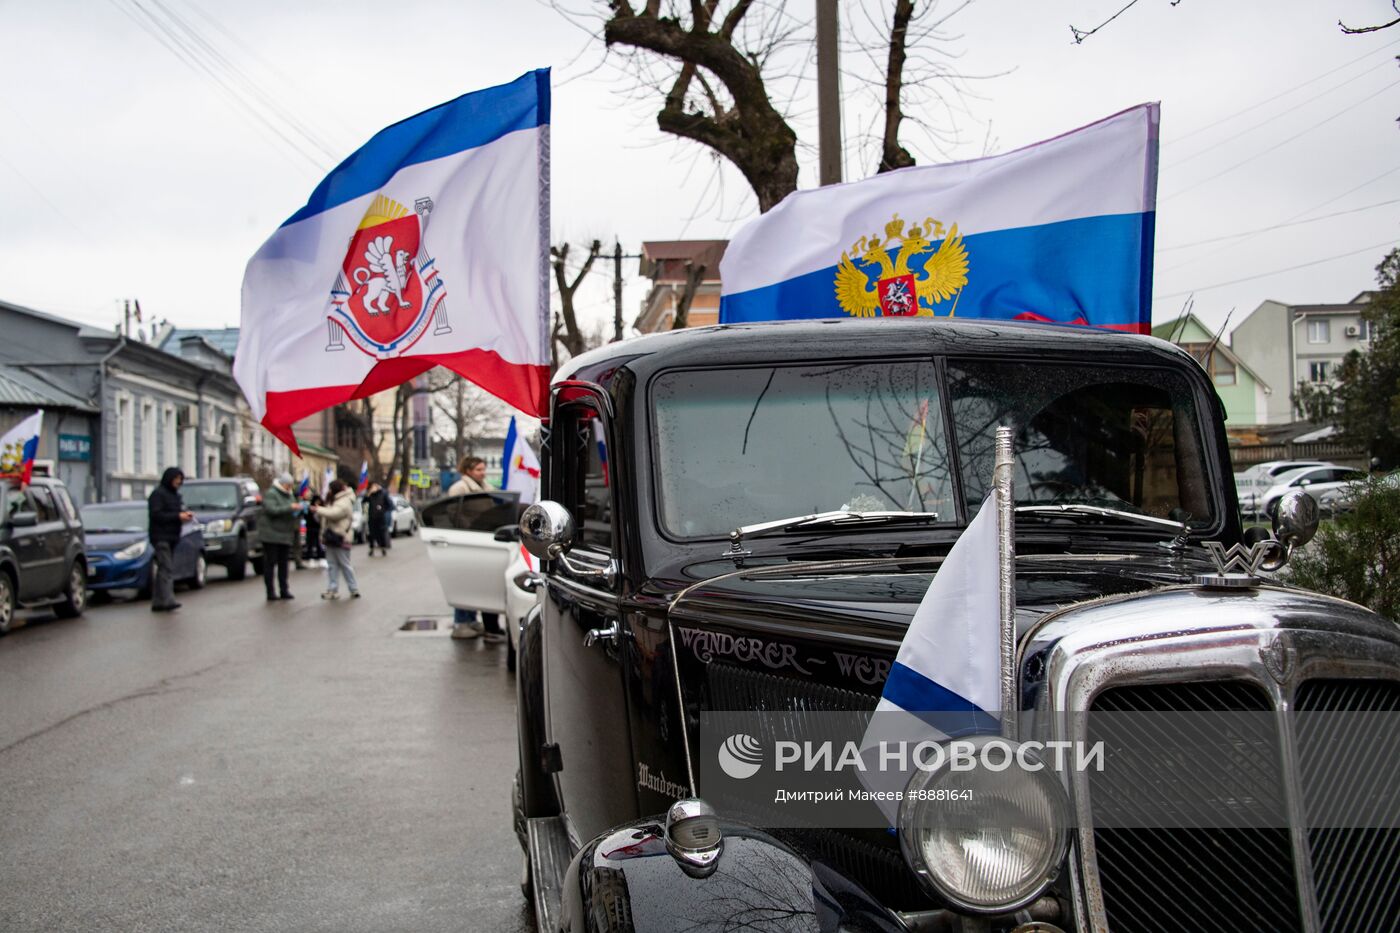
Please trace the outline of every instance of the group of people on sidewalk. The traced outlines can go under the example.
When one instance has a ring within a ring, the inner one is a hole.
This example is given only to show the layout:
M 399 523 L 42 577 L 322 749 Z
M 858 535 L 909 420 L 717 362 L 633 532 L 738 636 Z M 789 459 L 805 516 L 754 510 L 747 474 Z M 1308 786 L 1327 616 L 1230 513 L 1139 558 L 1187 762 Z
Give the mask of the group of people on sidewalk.
M 326 560 L 327 587 L 320 597 L 330 600 L 339 599 L 342 577 L 351 598 L 360 598 L 359 586 L 352 563 L 353 517 L 358 504 L 355 492 L 339 478 L 330 483 L 325 500 L 309 492 L 300 500 L 293 491 L 291 473 L 281 473 L 265 492 L 257 532 L 263 551 L 263 572 L 267 601 L 294 599 L 289 587 L 288 573 L 303 516 L 306 522 L 306 545 L 296 562 Z M 179 491 L 185 479 L 182 469 L 169 467 L 148 500 L 149 538 L 153 551 L 152 612 L 170 612 L 181 606 L 174 598 L 174 550 L 179 541 L 183 525 L 194 517 L 185 507 Z M 377 547 L 387 555 L 393 504 L 386 489 L 374 482 L 368 492 L 370 556 Z

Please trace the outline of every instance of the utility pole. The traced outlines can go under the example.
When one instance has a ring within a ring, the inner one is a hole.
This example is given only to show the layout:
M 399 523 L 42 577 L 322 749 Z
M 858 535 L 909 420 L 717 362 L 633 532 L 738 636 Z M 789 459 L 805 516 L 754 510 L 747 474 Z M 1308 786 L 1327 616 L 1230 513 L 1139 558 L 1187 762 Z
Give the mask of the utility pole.
M 622 307 L 622 260 L 623 256 L 619 240 L 615 240 L 614 260 L 614 341 L 619 341 L 623 339 Z
M 842 179 L 842 141 L 840 111 L 839 56 L 838 38 L 839 34 L 838 0 L 815 0 L 816 12 L 817 87 L 818 97 L 819 183 L 823 186 L 840 183 Z

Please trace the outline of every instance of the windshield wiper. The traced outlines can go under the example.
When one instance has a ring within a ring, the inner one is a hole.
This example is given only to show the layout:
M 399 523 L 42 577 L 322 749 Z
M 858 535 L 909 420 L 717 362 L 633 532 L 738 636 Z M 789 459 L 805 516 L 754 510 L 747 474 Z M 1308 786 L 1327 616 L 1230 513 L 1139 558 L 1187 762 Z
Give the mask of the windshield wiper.
M 1081 516 L 1114 518 L 1163 529 L 1170 529 L 1176 533 L 1172 546 L 1183 546 L 1190 533 L 1190 527 L 1188 522 L 1161 518 L 1123 510 L 1077 503 L 1030 506 L 1017 506 L 1014 510 L 1017 514 Z
M 899 522 L 936 522 L 940 518 L 937 512 L 835 510 L 753 524 L 739 527 L 729 533 L 730 549 L 724 554 L 738 563 L 750 553 L 742 549 L 743 538 L 802 528 L 837 527 Z

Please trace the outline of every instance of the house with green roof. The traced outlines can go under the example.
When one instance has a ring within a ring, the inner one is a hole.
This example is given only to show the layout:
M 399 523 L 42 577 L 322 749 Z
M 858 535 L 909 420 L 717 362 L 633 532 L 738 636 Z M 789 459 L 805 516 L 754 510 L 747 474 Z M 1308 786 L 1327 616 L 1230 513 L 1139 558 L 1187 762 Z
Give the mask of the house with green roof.
M 1153 327 L 1152 336 L 1177 344 L 1186 350 L 1208 373 L 1223 403 L 1226 413 L 1226 425 L 1231 428 L 1260 425 L 1268 422 L 1268 411 L 1274 390 L 1227 345 L 1217 339 L 1217 335 L 1192 313 Z

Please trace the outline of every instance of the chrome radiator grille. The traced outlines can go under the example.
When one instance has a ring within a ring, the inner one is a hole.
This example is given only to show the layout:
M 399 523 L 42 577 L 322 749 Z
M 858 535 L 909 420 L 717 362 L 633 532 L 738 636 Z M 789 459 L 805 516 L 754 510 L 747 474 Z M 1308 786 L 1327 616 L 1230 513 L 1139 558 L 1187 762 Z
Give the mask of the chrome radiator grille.
M 1301 685 L 1294 704 L 1300 715 L 1297 739 L 1305 811 L 1327 806 L 1341 809 L 1349 816 L 1364 817 L 1369 808 L 1400 806 L 1400 734 L 1393 731 L 1367 732 L 1334 728 L 1305 714 L 1312 712 L 1400 712 L 1400 684 L 1382 681 L 1313 680 Z M 1311 828 L 1308 839 L 1321 927 L 1327 933 L 1361 933 L 1400 927 L 1400 829 Z M 1369 798 L 1347 793 L 1348 785 L 1372 789 Z
M 1100 887 L 1109 928 L 1115 933 L 1178 933 L 1183 930 L 1275 933 L 1300 929 L 1294 863 L 1289 830 L 1249 828 L 1230 829 L 1149 829 L 1101 828 L 1094 831 Z M 1187 735 L 1170 730 L 1167 719 L 1135 718 L 1137 724 L 1164 723 L 1160 729 L 1145 729 L 1129 737 L 1105 733 L 1090 714 L 1090 742 L 1105 741 L 1107 766 L 1103 772 L 1090 772 L 1089 795 L 1094 816 L 1104 823 L 1131 824 L 1149 796 L 1155 809 L 1166 799 L 1181 812 L 1199 814 L 1201 824 L 1268 822 L 1284 807 L 1277 730 L 1240 728 L 1245 722 L 1258 724 L 1260 719 L 1222 719 L 1219 732 Z M 1096 698 L 1091 712 L 1154 712 L 1269 711 L 1270 695 L 1243 681 L 1113 687 Z M 1150 756 L 1135 758 L 1133 748 L 1151 749 Z M 1164 759 L 1180 767 L 1160 768 Z
M 1400 712 L 1400 683 L 1371 680 L 1308 680 L 1299 685 L 1292 701 L 1294 729 L 1290 737 L 1280 737 L 1277 717 L 1192 718 L 1199 728 L 1189 735 L 1141 716 L 1130 738 L 1098 728 L 1089 716 L 1089 740 L 1105 740 L 1107 767 L 1088 776 L 1091 815 L 1097 822 L 1093 837 L 1103 916 L 1111 933 L 1173 933 L 1177 931 L 1285 931 L 1318 929 L 1324 933 L 1351 933 L 1400 928 L 1400 830 L 1317 827 L 1297 836 L 1301 852 L 1290 829 L 1259 829 L 1260 824 L 1288 825 L 1283 758 L 1287 740 L 1295 745 L 1302 813 L 1319 814 L 1325 803 L 1333 823 L 1361 822 L 1378 807 L 1394 807 L 1400 796 L 1400 733 L 1363 730 L 1307 713 Z M 1274 708 L 1274 694 L 1249 681 L 1214 681 L 1179 684 L 1116 686 L 1096 696 L 1091 712 L 1268 712 Z M 1107 825 L 1129 823 L 1149 798 L 1156 814 L 1164 804 L 1207 824 L 1236 827 L 1216 829 L 1122 829 Z M 1316 925 L 1304 921 L 1312 899 L 1316 901 Z M 1152 754 L 1136 759 L 1133 749 L 1152 749 Z M 1309 879 L 1310 890 L 1299 891 L 1299 878 Z

